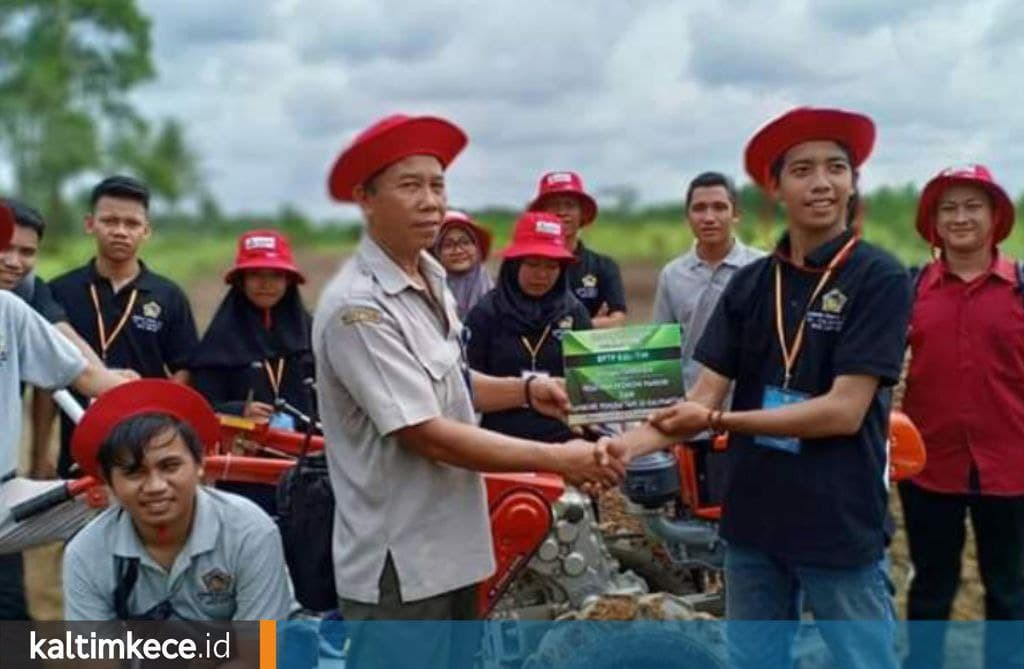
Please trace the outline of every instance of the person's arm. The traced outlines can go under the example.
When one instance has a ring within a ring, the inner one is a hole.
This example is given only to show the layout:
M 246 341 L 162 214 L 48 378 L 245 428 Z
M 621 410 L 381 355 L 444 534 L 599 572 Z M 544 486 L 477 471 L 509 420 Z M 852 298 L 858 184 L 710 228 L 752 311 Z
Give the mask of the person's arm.
M 50 447 L 57 410 L 49 392 L 39 388 L 33 388 L 31 408 L 32 432 L 30 466 L 29 476 L 33 479 L 51 479 L 56 477 L 56 465 L 51 458 Z
M 97 397 L 116 386 L 130 382 L 126 378 L 104 367 L 88 364 L 83 372 L 74 379 L 71 384 L 76 391 L 88 397 Z
M 475 409 L 484 413 L 529 406 L 539 413 L 557 419 L 564 419 L 570 408 L 570 402 L 564 387 L 564 380 L 556 377 L 535 376 L 530 380 L 518 377 L 497 377 L 471 371 Z M 527 397 L 527 387 L 530 393 Z
M 611 258 L 605 257 L 603 263 L 599 284 L 602 288 L 603 298 L 603 303 L 598 313 L 592 318 L 593 328 L 603 328 L 620 327 L 626 323 L 626 300 L 620 268 Z
M 583 440 L 575 440 L 561 444 L 547 444 L 511 437 L 446 418 L 439 417 L 397 431 L 395 435 L 403 446 L 427 458 L 470 470 L 492 472 L 526 472 L 541 471 L 559 473 L 573 483 L 593 482 L 609 487 L 617 484 L 624 476 L 625 470 L 621 460 L 624 455 L 624 448 L 617 444 L 604 444 L 600 446 Z
M 672 311 L 669 290 L 669 273 L 667 265 L 659 274 L 653 309 L 653 322 L 658 323 L 668 323 L 675 322 L 676 318 Z
M 483 471 L 553 471 L 587 478 L 603 483 L 616 480 L 622 471 L 605 471 L 597 466 L 597 460 L 612 466 L 605 449 L 580 441 L 558 447 L 499 435 L 446 417 L 438 400 L 433 379 L 413 352 L 409 349 L 397 323 L 372 302 L 349 305 L 330 315 L 321 335 L 327 362 L 332 372 L 382 435 L 395 435 L 400 444 L 426 457 L 457 466 Z M 521 379 L 499 379 L 472 372 L 475 391 L 482 397 L 484 410 L 495 410 L 508 406 L 521 406 L 525 401 L 525 382 Z M 537 378 L 530 385 L 534 406 L 554 406 L 561 400 L 567 404 L 567 397 L 552 379 Z M 458 365 L 457 357 L 450 364 Z M 555 455 L 554 448 L 563 449 Z

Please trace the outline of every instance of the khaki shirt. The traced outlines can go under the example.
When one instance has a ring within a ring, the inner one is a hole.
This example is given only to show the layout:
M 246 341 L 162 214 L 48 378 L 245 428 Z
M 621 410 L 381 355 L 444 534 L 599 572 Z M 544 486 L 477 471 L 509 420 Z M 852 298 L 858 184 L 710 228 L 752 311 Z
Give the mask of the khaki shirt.
M 460 347 L 461 327 L 442 267 L 425 252 L 420 255 L 420 270 L 444 311 L 440 314 L 429 299 L 369 236 L 364 236 L 355 256 L 344 265 L 323 292 L 313 323 L 313 347 L 317 364 L 318 398 L 325 434 L 329 472 L 336 505 L 332 554 L 339 597 L 366 603 L 378 603 L 378 583 L 388 552 L 393 557 L 403 601 L 417 601 L 486 580 L 495 570 L 484 484 L 478 473 L 428 459 L 400 445 L 393 432 L 440 417 L 472 424 L 475 419 Z

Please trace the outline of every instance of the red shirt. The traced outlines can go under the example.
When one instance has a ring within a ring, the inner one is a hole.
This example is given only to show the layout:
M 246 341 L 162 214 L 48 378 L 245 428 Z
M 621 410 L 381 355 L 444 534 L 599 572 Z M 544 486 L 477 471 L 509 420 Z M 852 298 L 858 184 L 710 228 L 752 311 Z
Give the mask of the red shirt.
M 912 353 L 904 410 L 921 431 L 927 451 L 927 464 L 923 472 L 911 480 L 932 491 L 951 493 L 973 492 L 969 484 L 971 463 L 975 463 L 982 493 L 996 495 L 1024 495 L 1024 311 L 1013 261 L 999 257 L 985 274 L 967 283 L 950 272 L 943 261 L 933 262 L 923 269 L 912 311 L 909 341 Z

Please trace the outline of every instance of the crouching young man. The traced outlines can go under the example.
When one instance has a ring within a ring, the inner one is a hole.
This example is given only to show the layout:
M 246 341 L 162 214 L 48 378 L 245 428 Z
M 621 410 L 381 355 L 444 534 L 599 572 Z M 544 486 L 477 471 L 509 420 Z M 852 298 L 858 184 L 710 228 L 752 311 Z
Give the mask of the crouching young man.
M 119 503 L 101 513 L 67 545 L 63 570 L 66 620 L 249 620 L 286 618 L 292 602 L 280 535 L 272 519 L 256 505 L 242 497 L 202 486 L 204 447 L 216 442 L 220 424 L 206 400 L 192 389 L 170 381 L 148 379 L 130 383 L 106 394 L 88 409 L 72 438 L 72 453 L 84 471 L 103 478 Z

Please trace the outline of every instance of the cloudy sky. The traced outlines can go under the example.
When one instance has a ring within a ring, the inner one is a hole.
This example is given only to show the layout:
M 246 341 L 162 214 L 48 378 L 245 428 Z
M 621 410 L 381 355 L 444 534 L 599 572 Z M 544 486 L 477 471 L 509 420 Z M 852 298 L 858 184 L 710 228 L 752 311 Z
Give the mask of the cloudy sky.
M 171 115 L 185 121 L 213 192 L 228 211 L 270 211 L 289 201 L 317 216 L 352 218 L 356 212 L 328 200 L 325 176 L 336 154 L 358 131 L 383 114 L 398 112 L 441 114 L 459 123 L 471 137 L 469 147 L 449 172 L 450 202 L 460 206 L 519 205 L 530 197 L 541 171 L 576 168 L 594 192 L 630 183 L 646 203 L 676 199 L 687 179 L 707 168 L 740 174 L 744 142 L 767 119 L 795 105 L 843 106 L 869 113 L 880 127 L 876 151 L 864 173 L 864 185 L 922 183 L 942 165 L 972 161 L 987 163 L 1013 194 L 1024 189 L 1024 6 L 1014 0 L 818 0 L 736 0 L 707 2 L 662 0 L 574 0 L 558 3 L 517 0 L 403 2 L 395 0 L 139 0 L 152 19 L 158 79 L 134 95 L 141 109 L 152 117 Z

